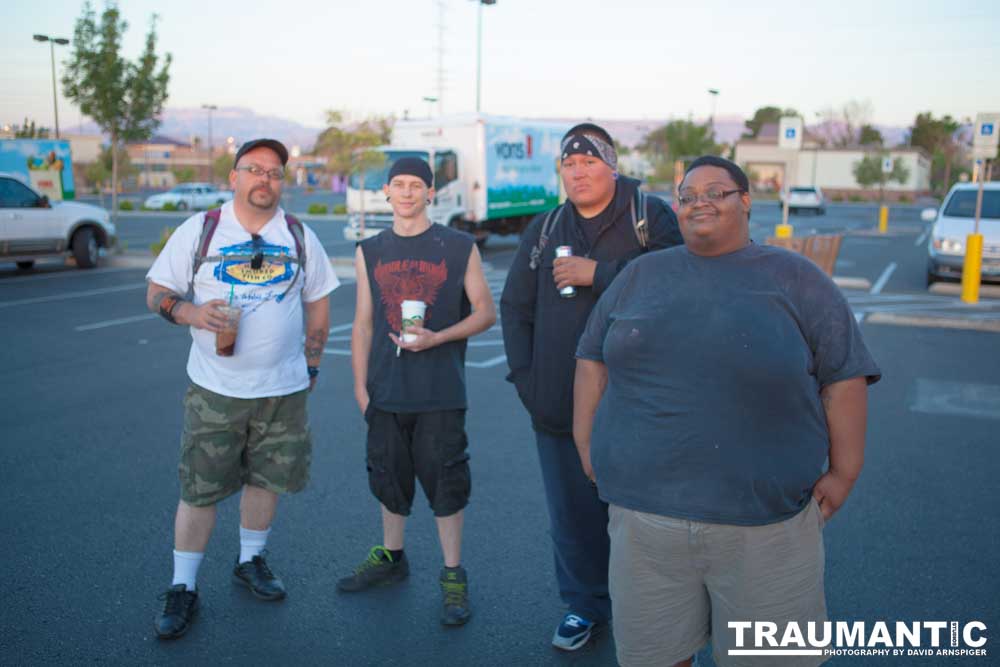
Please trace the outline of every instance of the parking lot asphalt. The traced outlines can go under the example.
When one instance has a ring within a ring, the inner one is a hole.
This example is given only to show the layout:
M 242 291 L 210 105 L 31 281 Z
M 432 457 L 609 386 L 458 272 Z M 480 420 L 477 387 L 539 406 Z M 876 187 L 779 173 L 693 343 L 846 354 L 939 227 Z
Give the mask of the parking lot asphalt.
M 558 654 L 547 643 L 563 611 L 556 592 L 537 457 L 529 422 L 508 383 L 499 325 L 470 341 L 467 367 L 473 498 L 468 509 L 463 559 L 470 577 L 474 618 L 465 628 L 446 630 L 437 623 L 439 554 L 432 518 L 425 504 L 418 501 L 406 537 L 413 574 L 405 584 L 354 596 L 338 595 L 333 583 L 353 568 L 380 537 L 377 506 L 368 491 L 363 452 L 363 422 L 352 399 L 348 338 L 355 300 L 349 270 L 332 298 L 331 334 L 320 382 L 309 403 L 315 445 L 311 484 L 303 493 L 282 500 L 269 546 L 275 569 L 289 587 L 288 601 L 261 604 L 229 581 L 238 545 L 236 498 L 225 500 L 199 581 L 204 608 L 191 632 L 178 642 L 160 643 L 151 633 L 157 595 L 170 583 L 172 518 L 177 499 L 176 463 L 189 334 L 144 311 L 144 270 L 106 259 L 102 268 L 84 272 L 51 262 L 28 274 L 0 265 L 0 334 L 4 343 L 0 368 L 0 449 L 9 471 L 1 488 L 8 580 L 0 613 L 0 653 L 5 664 L 125 664 L 280 663 L 363 665 L 614 665 L 613 632 L 576 654 Z M 871 389 L 866 467 L 846 507 L 825 529 L 828 607 L 831 619 L 854 621 L 981 620 L 994 633 L 1000 625 L 1000 607 L 995 570 L 1000 541 L 996 478 L 1000 472 L 1000 365 L 996 333 L 980 325 L 1000 320 L 1000 302 L 988 298 L 975 308 L 926 289 L 920 269 L 926 228 L 916 208 L 894 209 L 888 236 L 874 235 L 872 210 L 846 206 L 821 217 L 795 216 L 796 232 L 846 232 L 836 274 L 867 281 L 869 287 L 844 290 L 885 378 Z M 498 297 L 517 244 L 514 237 L 491 239 L 484 252 L 489 284 Z M 752 236 L 762 242 L 778 217 L 777 206 L 755 206 Z M 914 662 L 844 657 L 828 664 L 966 664 L 961 658 Z M 334 245 L 342 221 L 308 222 Z M 140 240 L 151 218 L 124 219 Z M 349 257 L 351 243 L 327 246 L 331 256 Z M 140 267 L 148 255 L 132 248 L 126 255 Z M 937 326 L 950 318 L 961 326 Z M 699 664 L 713 664 L 705 651 Z

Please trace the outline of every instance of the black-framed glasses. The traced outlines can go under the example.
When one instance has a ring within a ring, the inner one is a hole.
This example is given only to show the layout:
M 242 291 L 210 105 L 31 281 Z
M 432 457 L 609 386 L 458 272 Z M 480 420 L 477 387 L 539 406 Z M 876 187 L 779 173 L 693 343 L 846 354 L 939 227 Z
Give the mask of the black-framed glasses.
M 735 189 L 731 190 L 709 190 L 699 195 L 689 193 L 685 194 L 680 194 L 678 198 L 679 205 L 683 207 L 694 205 L 697 201 L 701 200 L 714 204 L 720 202 L 727 197 L 733 194 L 744 192 L 740 189 Z
M 283 179 L 285 175 L 285 170 L 282 168 L 265 169 L 257 165 L 243 165 L 243 166 L 234 167 L 236 171 L 245 171 L 255 177 L 266 176 L 268 179 L 277 181 Z
M 252 234 L 252 246 L 255 251 L 251 259 L 251 269 L 258 270 L 262 268 L 264 258 L 263 249 L 264 240 L 259 234 Z

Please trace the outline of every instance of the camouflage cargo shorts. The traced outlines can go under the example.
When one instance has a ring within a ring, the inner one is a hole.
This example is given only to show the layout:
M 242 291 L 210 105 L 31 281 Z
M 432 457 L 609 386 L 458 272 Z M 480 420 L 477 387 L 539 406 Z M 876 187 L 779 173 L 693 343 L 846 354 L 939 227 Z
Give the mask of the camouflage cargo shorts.
M 192 383 L 184 397 L 184 429 L 182 434 L 179 470 L 182 501 L 194 506 L 210 506 L 237 492 L 247 483 L 277 493 L 293 493 L 303 489 L 308 480 L 311 457 L 311 437 L 306 416 L 307 389 L 285 396 L 250 399 L 233 398 L 216 394 Z

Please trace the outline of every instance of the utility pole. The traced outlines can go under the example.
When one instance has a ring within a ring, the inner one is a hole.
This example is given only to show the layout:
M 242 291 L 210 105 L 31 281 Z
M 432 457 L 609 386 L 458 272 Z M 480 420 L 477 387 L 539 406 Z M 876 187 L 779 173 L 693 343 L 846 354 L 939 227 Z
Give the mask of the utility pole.
M 70 40 L 63 38 L 54 38 L 46 35 L 36 34 L 32 36 L 35 42 L 50 42 L 50 48 L 54 112 L 54 124 L 55 138 L 59 140 L 60 134 L 58 116 L 57 89 L 54 56 L 54 44 L 65 45 L 70 44 Z

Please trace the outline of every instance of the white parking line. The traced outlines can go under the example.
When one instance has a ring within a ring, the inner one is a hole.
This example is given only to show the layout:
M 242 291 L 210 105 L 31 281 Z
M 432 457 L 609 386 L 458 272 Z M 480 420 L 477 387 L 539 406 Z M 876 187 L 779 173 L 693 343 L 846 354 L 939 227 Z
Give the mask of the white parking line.
M 870 294 L 879 294 L 883 288 L 884 288 L 892 274 L 897 269 L 897 264 L 893 261 L 885 269 L 871 289 Z
M 147 283 L 145 282 L 112 287 L 74 292 L 68 292 L 61 294 L 25 299 L 2 302 L 0 302 L 0 308 L 50 302 L 99 295 L 116 292 L 141 289 L 146 289 Z
M 466 361 L 465 366 L 475 368 L 488 368 L 496 366 L 506 361 L 506 355 L 501 355 L 481 362 L 474 362 Z
M 129 317 L 110 320 L 74 327 L 74 330 L 79 332 L 95 330 L 118 325 L 125 324 L 153 319 L 159 316 L 157 313 L 147 313 L 147 314 Z
M 930 229 L 927 229 L 917 238 L 914 244 L 916 246 L 921 246 L 926 240 L 930 232 Z

